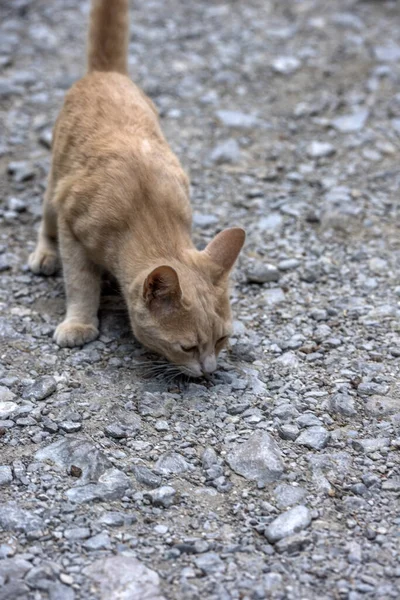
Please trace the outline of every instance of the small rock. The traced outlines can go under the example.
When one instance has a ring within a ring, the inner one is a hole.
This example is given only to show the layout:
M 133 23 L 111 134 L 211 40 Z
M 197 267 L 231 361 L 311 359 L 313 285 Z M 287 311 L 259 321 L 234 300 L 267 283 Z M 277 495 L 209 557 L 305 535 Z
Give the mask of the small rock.
M 37 530 L 40 530 L 42 525 L 42 520 L 31 512 L 20 508 L 14 503 L 3 503 L 0 512 L 0 528 L 6 531 L 13 531 L 26 533 Z M 3 563 L 0 560 L 0 565 Z
M 262 284 L 268 282 L 275 282 L 279 280 L 280 276 L 279 270 L 273 265 L 265 263 L 258 262 L 251 264 L 246 274 L 248 283 L 253 283 Z
M 202 455 L 202 465 L 205 470 L 212 468 L 214 465 L 218 464 L 218 459 L 217 455 L 215 451 L 212 447 L 207 447 L 204 451 Z
M 264 231 L 272 231 L 270 232 L 278 231 L 281 229 L 283 222 L 282 216 L 278 213 L 271 212 L 267 217 L 263 217 L 259 219 L 257 224 L 258 228 Z
M 159 474 L 164 475 L 179 474 L 184 472 L 188 470 L 191 465 L 185 460 L 183 456 L 178 453 L 172 452 L 168 452 L 161 456 L 158 460 L 156 464 L 156 470 Z
M 10 467 L 8 466 L 0 466 L 0 486 L 8 485 L 8 484 L 12 482 L 13 478 L 12 471 Z
M 394 477 L 392 478 L 387 480 L 382 483 L 382 489 L 388 491 L 399 492 L 400 490 L 400 477 Z
M 73 421 L 63 421 L 58 423 L 59 428 L 66 432 L 67 433 L 75 433 L 81 430 L 82 426 L 82 423 L 77 422 Z
M 18 213 L 24 212 L 27 208 L 27 203 L 24 201 L 20 199 L 15 197 L 12 197 L 8 199 L 8 206 L 9 210 Z
M 23 398 L 27 399 L 31 399 L 40 401 L 45 399 L 55 392 L 57 388 L 56 382 L 54 378 L 49 376 L 44 376 L 39 378 L 31 385 L 26 388 L 23 393 Z
M 240 148 L 238 144 L 235 139 L 229 139 L 217 145 L 212 151 L 210 157 L 211 161 L 216 164 L 233 163 L 237 163 L 241 157 L 241 153 Z
M 351 114 L 340 116 L 332 120 L 332 126 L 338 131 L 343 133 L 347 133 L 359 131 L 363 129 L 365 125 L 369 115 L 369 110 L 361 108 Z
M 225 570 L 225 566 L 222 560 L 218 554 L 214 552 L 207 552 L 202 554 L 194 559 L 196 566 L 206 575 L 211 575 Z
M 294 424 L 281 424 L 278 428 L 278 432 L 281 438 L 285 440 L 288 440 L 295 441 L 299 434 L 299 428 Z
M 280 515 L 269 524 L 265 531 L 265 535 L 270 543 L 274 543 L 288 536 L 295 534 L 309 526 L 311 522 L 311 514 L 307 507 L 303 505 L 298 505 Z
M 303 445 L 311 449 L 320 450 L 326 447 L 330 438 L 330 434 L 325 428 L 318 426 L 313 426 L 304 430 L 296 440 L 296 444 Z
M 377 60 L 381 62 L 396 62 L 400 60 L 400 46 L 392 42 L 383 45 L 374 47 L 374 53 Z
M 106 426 L 104 431 L 107 436 L 116 439 L 122 439 L 127 437 L 127 428 L 125 427 L 121 424 L 117 422 L 115 422 L 111 424 Z
M 77 486 L 70 489 L 65 493 L 70 501 L 80 504 L 97 500 L 101 501 L 114 500 L 118 499 L 124 496 L 127 490 L 130 486 L 130 481 L 128 475 L 117 469 L 109 469 L 99 477 L 97 484 L 90 484 Z
M 155 506 L 161 506 L 167 508 L 171 506 L 175 503 L 176 495 L 176 490 L 171 486 L 162 486 L 148 493 L 152 503 Z
M 0 385 L 0 408 L 2 403 L 9 403 L 13 401 L 15 397 L 15 394 L 5 386 Z M 7 417 L 2 417 L 5 418 Z
M 364 439 L 353 440 L 352 443 L 354 449 L 365 453 L 371 453 L 379 451 L 390 446 L 390 438 L 366 438 Z
M 251 435 L 249 439 L 241 444 L 236 444 L 234 448 L 228 452 L 226 459 L 229 465 L 235 472 L 249 480 L 255 480 L 261 485 L 275 481 L 279 479 L 284 471 L 284 467 L 279 448 L 274 439 L 266 432 L 257 431 Z
M 400 412 L 400 400 L 397 398 L 386 396 L 371 396 L 367 401 L 365 406 L 365 410 L 369 415 L 376 416 L 385 416 L 393 414 Z
M 305 489 L 299 486 L 295 486 L 284 483 L 277 485 L 274 491 L 274 495 L 276 500 L 276 503 L 279 508 L 286 508 L 290 506 L 294 505 L 302 501 L 306 494 L 307 493 Z
M 158 420 L 155 424 L 154 426 L 157 431 L 167 431 L 170 429 L 169 426 L 168 422 L 165 420 Z
M 64 532 L 64 538 L 70 541 L 76 541 L 83 540 L 89 538 L 90 534 L 90 529 L 87 527 L 72 527 L 74 528 L 66 529 Z
M 162 478 L 151 470 L 146 467 L 142 465 L 134 465 L 132 468 L 133 473 L 138 482 L 151 488 L 158 488 L 161 484 Z
M 193 222 L 194 226 L 202 228 L 206 228 L 205 229 L 217 224 L 219 221 L 218 217 L 214 215 L 210 214 L 200 214 L 196 212 L 195 212 L 193 216 Z
M 338 393 L 330 398 L 329 402 L 329 406 L 330 412 L 336 413 L 345 416 L 352 416 L 356 414 L 355 401 L 353 397 L 347 394 L 342 393 Z
M 254 115 L 248 114 L 243 113 L 239 111 L 227 110 L 218 110 L 216 114 L 221 124 L 227 127 L 236 128 L 244 128 L 242 129 L 253 128 L 257 123 L 258 119 Z
M 288 271 L 294 269 L 295 269 L 299 266 L 300 262 L 298 259 L 293 258 L 291 259 L 287 259 L 283 260 L 278 263 L 278 267 L 280 271 Z
M 0 420 L 7 419 L 15 414 L 18 408 L 18 405 L 14 402 L 9 402 L 5 401 L 7 402 L 0 402 Z
M 276 551 L 281 554 L 283 553 L 292 554 L 297 553 L 303 550 L 313 542 L 308 535 L 304 532 L 300 532 L 300 533 L 286 537 L 278 541 L 274 546 Z
M 100 600 L 165 600 L 165 597 L 161 595 L 159 577 L 156 572 L 150 569 L 133 556 L 127 553 L 123 553 L 115 556 L 100 559 L 85 569 L 84 574 L 92 580 L 97 589 L 96 597 Z
M 272 67 L 275 72 L 281 74 L 286 75 L 290 75 L 297 71 L 300 67 L 301 63 L 299 59 L 293 56 L 280 56 L 275 59 L 272 63 Z
M 124 515 L 118 512 L 114 512 L 110 511 L 112 512 L 107 512 L 102 515 L 99 520 L 99 523 L 112 527 L 120 527 L 124 525 Z
M 83 545 L 84 548 L 90 551 L 95 551 L 103 549 L 107 549 L 111 548 L 111 541 L 109 536 L 107 532 L 102 532 L 86 540 Z
M 138 410 L 140 415 L 145 416 L 158 417 L 156 418 L 168 416 L 169 412 L 168 406 L 168 402 L 165 398 L 158 394 L 154 394 L 149 392 L 145 392 L 141 398 L 138 403 Z
M 336 151 L 335 147 L 331 144 L 327 142 L 312 141 L 306 149 L 307 155 L 311 158 L 318 158 L 327 157 L 333 155 Z
M 263 299 L 267 305 L 271 306 L 285 301 L 285 295 L 282 289 L 280 288 L 272 288 L 264 291 L 262 295 Z
M 39 142 L 45 147 L 49 149 L 51 149 L 52 141 L 52 131 L 49 127 L 48 129 L 44 129 L 40 134 L 39 138 Z

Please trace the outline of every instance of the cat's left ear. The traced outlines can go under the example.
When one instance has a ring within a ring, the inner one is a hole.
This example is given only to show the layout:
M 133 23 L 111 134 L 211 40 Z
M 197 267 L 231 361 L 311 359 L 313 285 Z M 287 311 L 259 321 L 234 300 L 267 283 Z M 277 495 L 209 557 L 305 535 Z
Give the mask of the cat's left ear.
M 177 272 L 171 266 L 163 265 L 154 269 L 145 279 L 143 287 L 143 297 L 150 308 L 171 308 L 179 303 L 182 297 L 182 293 Z
M 246 236 L 245 231 L 241 228 L 230 228 L 222 231 L 209 243 L 203 252 L 210 257 L 212 261 L 222 269 L 223 273 L 229 273 L 233 266 L 243 246 Z

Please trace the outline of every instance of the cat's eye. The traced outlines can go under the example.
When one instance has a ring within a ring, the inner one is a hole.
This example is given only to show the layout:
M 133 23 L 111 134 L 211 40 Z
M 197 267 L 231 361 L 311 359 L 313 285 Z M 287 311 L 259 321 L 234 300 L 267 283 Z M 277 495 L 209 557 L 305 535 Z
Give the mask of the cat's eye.
M 188 347 L 182 346 L 181 347 L 181 348 L 184 352 L 189 353 L 193 353 L 197 351 L 198 350 L 198 346 L 196 345 Z

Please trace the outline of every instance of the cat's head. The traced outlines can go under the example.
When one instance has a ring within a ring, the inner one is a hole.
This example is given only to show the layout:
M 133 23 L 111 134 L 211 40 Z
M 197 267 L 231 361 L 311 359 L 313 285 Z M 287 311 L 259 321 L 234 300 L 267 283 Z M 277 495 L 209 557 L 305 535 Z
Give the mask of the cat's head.
M 161 264 L 140 275 L 133 283 L 129 305 L 130 319 L 135 336 L 144 346 L 166 358 L 184 373 L 193 377 L 198 377 L 216 370 L 218 354 L 226 344 L 231 333 L 231 315 L 229 299 L 229 274 L 245 241 L 245 231 L 239 228 L 233 228 L 222 231 L 208 245 L 203 252 L 188 249 L 180 261 L 172 261 L 168 264 Z

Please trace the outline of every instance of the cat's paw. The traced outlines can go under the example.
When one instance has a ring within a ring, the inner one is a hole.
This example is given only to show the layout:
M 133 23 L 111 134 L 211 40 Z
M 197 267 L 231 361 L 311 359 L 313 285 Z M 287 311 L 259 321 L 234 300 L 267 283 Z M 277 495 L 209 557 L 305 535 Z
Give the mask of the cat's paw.
M 59 266 L 59 262 L 58 255 L 54 252 L 50 250 L 44 250 L 36 249 L 29 257 L 28 261 L 28 265 L 31 271 L 36 274 L 40 274 L 48 276 L 52 275 L 58 270 Z
M 68 321 L 63 321 L 56 329 L 53 338 L 56 343 L 61 347 L 70 347 L 81 346 L 92 341 L 98 337 L 99 332 L 96 326 L 89 324 L 80 323 Z

